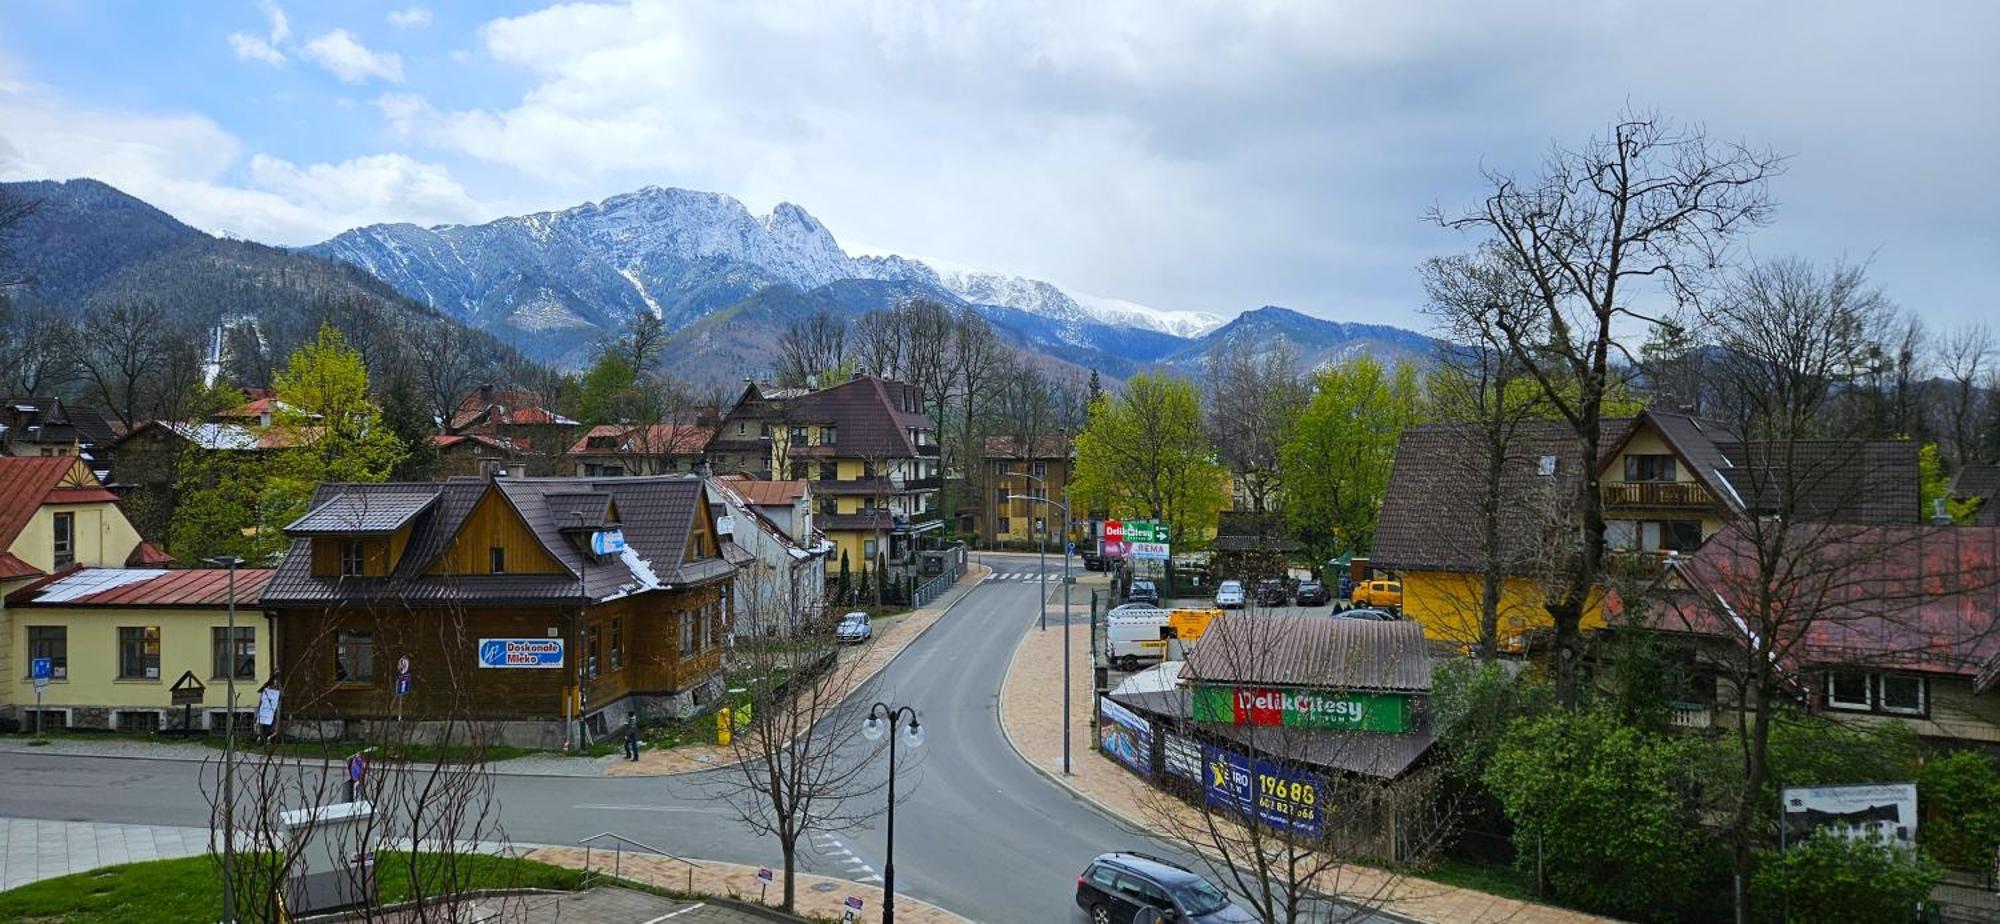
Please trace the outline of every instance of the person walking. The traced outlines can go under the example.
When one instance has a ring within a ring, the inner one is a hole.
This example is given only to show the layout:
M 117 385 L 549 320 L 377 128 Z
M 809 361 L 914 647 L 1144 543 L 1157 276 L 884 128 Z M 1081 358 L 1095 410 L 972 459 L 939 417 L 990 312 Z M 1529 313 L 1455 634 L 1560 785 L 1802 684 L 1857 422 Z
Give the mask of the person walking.
M 636 717 L 630 717 L 626 725 L 624 736 L 624 750 L 625 758 L 629 761 L 637 761 L 639 757 L 639 747 L 640 737 Z
M 274 674 L 260 690 L 256 719 L 260 743 L 268 742 L 276 732 L 281 700 L 281 694 L 278 677 Z

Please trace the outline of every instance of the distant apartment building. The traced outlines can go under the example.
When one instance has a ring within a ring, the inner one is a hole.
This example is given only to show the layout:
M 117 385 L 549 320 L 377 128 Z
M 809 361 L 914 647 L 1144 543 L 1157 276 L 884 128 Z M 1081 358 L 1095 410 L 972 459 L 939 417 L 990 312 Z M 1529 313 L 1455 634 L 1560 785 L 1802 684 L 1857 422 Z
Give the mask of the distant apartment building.
M 1060 549 L 1065 533 L 1060 508 L 1011 497 L 1040 495 L 1064 504 L 1075 464 L 1069 438 L 1054 433 L 1027 442 L 1012 435 L 986 438 L 981 468 L 980 502 L 975 513 L 962 514 L 961 531 L 977 533 L 988 546 L 1034 544 L 1044 533 L 1036 527 L 1038 520 L 1045 520 L 1046 533 L 1051 546 Z M 1080 509 L 1074 512 L 1081 518 L 1084 512 Z
M 815 524 L 834 545 L 829 565 L 836 568 L 844 555 L 852 572 L 883 561 L 896 568 L 911 564 L 919 535 L 944 527 L 937 504 L 940 481 L 939 449 L 934 422 L 923 412 L 921 392 L 913 385 L 861 374 L 846 383 L 787 399 L 782 424 L 774 424 L 770 449 L 771 469 L 795 480 L 809 480 L 816 501 Z

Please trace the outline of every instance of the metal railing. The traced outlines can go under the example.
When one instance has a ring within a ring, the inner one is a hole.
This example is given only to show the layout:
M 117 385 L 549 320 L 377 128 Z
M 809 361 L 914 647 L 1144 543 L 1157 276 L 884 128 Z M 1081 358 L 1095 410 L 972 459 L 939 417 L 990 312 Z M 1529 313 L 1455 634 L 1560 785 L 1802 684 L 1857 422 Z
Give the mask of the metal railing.
M 629 845 L 654 855 L 684 864 L 688 867 L 686 891 L 690 893 L 694 891 L 692 880 L 695 870 L 701 868 L 701 864 L 612 832 L 602 832 L 580 839 L 577 844 L 586 848 L 584 874 L 591 875 L 592 843 L 606 838 L 613 839 L 614 868 L 611 874 L 614 878 L 622 878 L 622 855 L 624 846 Z M 596 848 L 600 854 L 603 848 Z
M 952 587 L 965 572 L 967 559 L 965 547 L 961 544 L 946 550 L 947 567 L 940 573 L 917 587 L 912 596 L 911 604 L 914 608 L 926 605 Z

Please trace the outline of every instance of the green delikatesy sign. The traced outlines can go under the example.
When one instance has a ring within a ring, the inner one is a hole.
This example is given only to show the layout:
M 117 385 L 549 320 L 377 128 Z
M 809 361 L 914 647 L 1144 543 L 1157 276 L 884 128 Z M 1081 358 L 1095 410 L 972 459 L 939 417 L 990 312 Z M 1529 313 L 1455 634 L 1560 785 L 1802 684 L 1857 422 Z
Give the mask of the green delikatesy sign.
M 1127 542 L 1171 543 L 1170 528 L 1167 524 L 1149 520 L 1135 520 L 1124 522 L 1124 537 Z
M 1288 688 L 1265 688 L 1195 685 L 1192 698 L 1192 718 L 1196 721 L 1232 724 L 1399 733 L 1409 731 L 1411 720 L 1408 696 L 1391 693 L 1339 692 Z

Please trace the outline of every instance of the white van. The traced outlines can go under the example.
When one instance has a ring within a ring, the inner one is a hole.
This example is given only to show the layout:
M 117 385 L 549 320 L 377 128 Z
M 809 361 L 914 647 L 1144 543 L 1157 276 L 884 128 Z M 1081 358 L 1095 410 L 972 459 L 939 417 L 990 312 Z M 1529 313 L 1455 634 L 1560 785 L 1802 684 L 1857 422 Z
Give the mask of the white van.
M 1140 608 L 1127 605 L 1107 616 L 1106 659 L 1109 664 L 1127 672 L 1136 670 L 1143 664 L 1157 663 L 1165 658 L 1168 638 L 1171 634 L 1168 610 L 1160 608 Z

